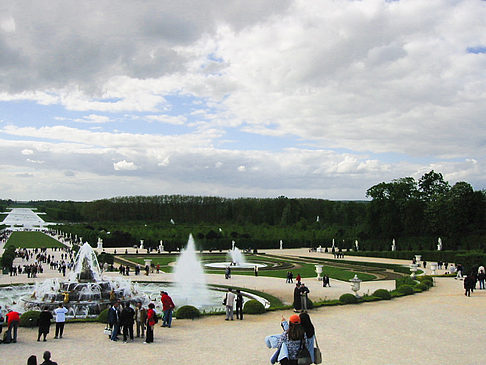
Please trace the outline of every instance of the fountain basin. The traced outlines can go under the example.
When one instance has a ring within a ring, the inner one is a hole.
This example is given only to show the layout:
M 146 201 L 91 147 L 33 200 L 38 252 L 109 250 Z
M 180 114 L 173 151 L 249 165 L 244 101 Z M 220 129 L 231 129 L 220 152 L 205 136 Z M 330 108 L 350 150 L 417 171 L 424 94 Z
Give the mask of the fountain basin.
M 212 268 L 224 269 L 228 267 L 232 269 L 253 269 L 255 266 L 259 268 L 262 268 L 267 266 L 266 264 L 250 263 L 252 262 L 238 263 L 234 264 L 231 262 L 214 262 L 212 263 L 208 263 L 204 264 L 205 267 Z

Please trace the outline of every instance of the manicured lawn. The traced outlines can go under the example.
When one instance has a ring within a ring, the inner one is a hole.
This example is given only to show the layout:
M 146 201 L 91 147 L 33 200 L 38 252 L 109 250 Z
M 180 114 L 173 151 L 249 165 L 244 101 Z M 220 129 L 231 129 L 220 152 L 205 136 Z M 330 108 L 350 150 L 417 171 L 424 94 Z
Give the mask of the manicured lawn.
M 297 260 L 293 261 L 285 259 L 280 259 L 272 257 L 258 256 L 247 256 L 247 261 L 256 263 L 261 262 L 289 262 L 300 266 L 297 268 L 268 270 L 260 269 L 259 276 L 286 278 L 287 273 L 289 270 L 293 272 L 295 278 L 299 273 L 304 278 L 316 277 L 315 265 L 310 263 L 306 263 L 301 260 Z M 360 279 L 364 281 L 374 280 L 376 276 L 366 273 L 352 271 L 343 269 L 329 265 L 324 265 L 323 270 L 330 278 L 345 281 L 350 280 L 356 273 Z M 169 256 L 160 256 L 152 255 L 146 256 L 120 255 L 124 258 L 137 263 L 143 266 L 144 262 L 144 258 L 151 258 L 154 265 L 159 264 L 162 271 L 167 272 L 172 272 L 173 267 L 168 264 L 177 260 L 177 256 L 173 255 Z M 203 255 L 202 260 L 206 263 L 210 262 L 227 261 L 224 255 Z M 231 274 L 240 275 L 254 275 L 253 270 L 239 270 L 233 269 Z M 224 274 L 224 270 L 211 269 L 205 268 L 205 272 L 211 274 Z
M 66 247 L 56 240 L 48 236 L 41 232 L 13 232 L 6 244 L 6 246 L 11 245 L 15 246 L 17 248 L 43 248 L 62 247 Z

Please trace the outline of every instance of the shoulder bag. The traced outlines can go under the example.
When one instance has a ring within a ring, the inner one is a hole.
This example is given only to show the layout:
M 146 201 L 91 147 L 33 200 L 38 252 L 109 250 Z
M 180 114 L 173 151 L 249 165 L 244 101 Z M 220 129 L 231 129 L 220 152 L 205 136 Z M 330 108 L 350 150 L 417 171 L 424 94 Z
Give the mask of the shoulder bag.
M 322 362 L 322 355 L 318 345 L 317 338 L 316 336 L 315 338 L 314 356 L 314 363 L 317 364 L 321 364 Z

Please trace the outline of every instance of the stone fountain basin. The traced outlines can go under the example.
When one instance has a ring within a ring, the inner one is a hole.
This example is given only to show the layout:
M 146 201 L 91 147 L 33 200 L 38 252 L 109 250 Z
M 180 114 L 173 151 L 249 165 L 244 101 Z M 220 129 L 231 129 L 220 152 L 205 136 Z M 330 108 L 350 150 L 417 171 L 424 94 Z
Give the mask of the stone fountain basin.
M 262 268 L 268 266 L 265 264 L 253 263 L 249 262 L 245 263 L 238 263 L 235 265 L 230 265 L 233 263 L 229 262 L 214 262 L 210 263 L 205 263 L 204 266 L 209 268 L 213 268 L 224 269 L 228 267 L 232 269 L 253 269 L 255 266 L 259 268 Z

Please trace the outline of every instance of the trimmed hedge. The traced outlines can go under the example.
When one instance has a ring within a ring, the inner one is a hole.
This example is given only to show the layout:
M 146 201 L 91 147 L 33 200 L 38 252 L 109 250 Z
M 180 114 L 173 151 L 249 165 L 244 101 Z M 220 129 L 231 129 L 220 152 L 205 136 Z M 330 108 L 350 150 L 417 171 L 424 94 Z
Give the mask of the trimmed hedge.
M 397 289 L 398 292 L 407 295 L 409 295 L 414 293 L 414 287 L 410 285 L 405 284 L 400 286 Z
M 201 317 L 201 313 L 196 307 L 188 305 L 186 305 L 181 307 L 176 311 L 175 315 L 177 319 L 193 319 Z
M 38 320 L 41 312 L 39 311 L 26 311 L 28 312 L 24 312 L 20 317 L 20 320 L 19 325 L 22 327 L 36 327 L 38 324 Z
M 257 300 L 253 299 L 251 299 L 244 304 L 244 308 L 243 309 L 245 314 L 261 314 L 266 312 L 265 308 L 263 304 Z
M 391 299 L 391 295 L 389 291 L 385 289 L 377 289 L 372 295 L 372 296 L 377 297 L 384 300 L 389 300 Z
M 108 323 L 108 318 L 109 308 L 105 308 L 102 312 L 101 311 L 97 318 L 97 321 L 100 322 L 104 323 Z
M 358 302 L 358 300 L 355 295 L 348 293 L 347 293 L 340 296 L 339 301 L 344 304 L 353 304 Z
M 429 289 L 429 286 L 423 282 L 418 284 L 417 283 L 416 288 L 422 290 L 420 291 L 425 291 Z

